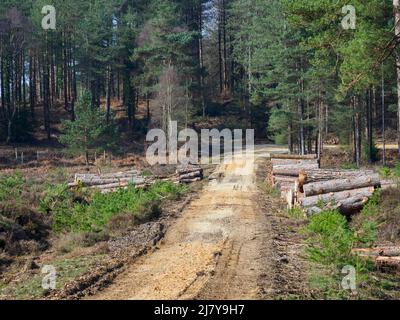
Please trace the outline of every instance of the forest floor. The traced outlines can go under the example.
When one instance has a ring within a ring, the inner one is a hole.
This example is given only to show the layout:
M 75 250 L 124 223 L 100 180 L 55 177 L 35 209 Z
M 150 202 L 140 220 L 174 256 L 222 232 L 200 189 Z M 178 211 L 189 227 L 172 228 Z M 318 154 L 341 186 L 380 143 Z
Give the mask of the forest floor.
M 231 164 L 219 166 L 217 170 L 220 178 L 211 182 L 201 192 L 198 197 L 185 208 L 181 215 L 169 229 L 164 238 L 155 248 L 132 263 L 117 277 L 113 283 L 90 299 L 275 299 L 279 297 L 299 296 L 303 290 L 303 271 L 301 257 L 301 242 L 293 241 L 297 233 L 284 223 L 290 221 L 280 211 L 283 207 L 279 198 L 260 191 L 259 184 L 266 176 L 266 161 L 262 158 L 271 152 L 285 151 L 275 147 L 259 146 L 256 151 L 256 155 L 244 156 Z

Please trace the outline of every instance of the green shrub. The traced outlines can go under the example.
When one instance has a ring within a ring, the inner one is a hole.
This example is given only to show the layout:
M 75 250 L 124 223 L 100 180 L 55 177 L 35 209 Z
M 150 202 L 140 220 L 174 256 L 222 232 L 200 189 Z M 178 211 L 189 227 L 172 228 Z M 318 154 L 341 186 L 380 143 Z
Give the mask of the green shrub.
M 104 194 L 96 192 L 91 195 L 90 199 L 86 199 L 87 195 L 79 193 L 79 189 L 75 194 L 63 185 L 56 186 L 49 189 L 43 199 L 40 206 L 41 212 L 52 214 L 53 228 L 56 232 L 101 232 L 108 223 L 114 217 L 121 214 L 133 215 L 138 224 L 149 220 L 157 216 L 160 212 L 159 202 L 164 199 L 175 199 L 187 190 L 185 187 L 168 182 L 157 182 L 146 190 L 137 189 L 133 186 L 110 193 Z
M 341 167 L 340 165 L 341 169 L 346 170 L 351 170 L 358 169 L 358 166 L 354 163 L 344 163 L 346 164 L 342 164 Z
M 323 211 L 322 213 L 311 217 L 310 222 L 305 229 L 311 236 L 309 243 L 310 245 L 308 249 L 311 260 L 327 264 L 335 264 L 339 262 L 343 262 L 348 257 L 351 250 L 354 239 L 351 231 L 348 227 L 347 219 L 337 211 Z
M 372 162 L 377 162 L 379 159 L 378 155 L 379 151 L 379 149 L 377 148 L 375 143 L 374 142 L 371 149 L 371 151 L 367 142 L 366 141 L 363 145 L 364 155 L 365 159 L 371 159 Z
M 389 178 L 390 177 L 392 173 L 390 168 L 386 167 L 383 167 L 379 169 L 379 173 L 382 178 L 385 179 Z
M 7 201 L 12 199 L 16 200 L 20 200 L 23 190 L 23 188 L 26 182 L 24 177 L 23 177 L 21 173 L 17 172 L 15 174 L 9 175 L 4 175 L 0 176 L 0 202 Z
M 400 177 L 400 162 L 397 162 L 395 167 L 394 170 L 394 174 L 396 177 Z

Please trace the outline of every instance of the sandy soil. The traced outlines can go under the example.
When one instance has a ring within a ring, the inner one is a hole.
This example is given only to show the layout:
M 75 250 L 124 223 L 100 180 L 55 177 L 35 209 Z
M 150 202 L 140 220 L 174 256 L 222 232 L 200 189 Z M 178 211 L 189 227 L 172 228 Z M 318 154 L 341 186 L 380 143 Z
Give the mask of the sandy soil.
M 265 211 L 274 208 L 260 208 L 260 192 L 257 187 L 255 158 L 267 156 L 271 152 L 284 151 L 283 149 L 267 146 L 258 146 L 254 154 L 244 155 L 231 164 L 218 166 L 220 179 L 212 181 L 185 210 L 182 215 L 168 231 L 164 239 L 154 251 L 142 257 L 130 266 L 108 287 L 90 299 L 248 299 L 273 298 L 275 256 L 274 247 L 273 221 Z

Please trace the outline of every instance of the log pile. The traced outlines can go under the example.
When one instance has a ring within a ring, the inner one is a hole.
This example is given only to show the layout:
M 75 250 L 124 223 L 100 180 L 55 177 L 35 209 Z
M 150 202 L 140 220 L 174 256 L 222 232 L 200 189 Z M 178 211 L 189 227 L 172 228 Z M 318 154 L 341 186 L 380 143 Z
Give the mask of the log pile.
M 308 155 L 302 156 L 283 154 L 271 154 L 272 170 L 270 181 L 273 186 L 279 188 L 281 192 L 282 198 L 286 199 L 290 209 L 295 205 L 295 197 L 297 189 L 298 189 L 299 175 L 303 170 L 319 170 L 319 161 L 315 155 Z
M 88 189 L 95 189 L 99 190 L 104 193 L 115 191 L 121 188 L 126 188 L 130 185 L 133 185 L 137 188 L 143 188 L 149 184 L 148 180 L 139 175 L 139 172 L 135 170 L 130 171 L 113 173 L 101 174 L 102 173 L 96 174 L 89 173 L 81 174 L 76 174 L 73 182 L 69 183 L 69 187 L 82 186 Z
M 103 193 L 113 192 L 119 189 L 126 189 L 129 185 L 133 185 L 137 188 L 145 188 L 153 184 L 157 181 L 171 181 L 175 183 L 190 183 L 202 180 L 203 178 L 203 169 L 199 166 L 188 164 L 190 165 L 184 165 L 178 166 L 175 174 L 164 176 L 154 176 L 144 177 L 136 170 L 112 173 L 100 173 L 96 174 L 92 173 L 75 174 L 74 181 L 67 185 L 71 188 L 81 186 L 86 189 L 94 189 L 99 190 Z
M 289 209 L 296 206 L 304 209 L 307 214 L 316 214 L 321 212 L 322 208 L 327 209 L 337 209 L 344 214 L 350 214 L 361 210 L 370 197 L 371 198 L 376 188 L 381 186 L 382 182 L 379 175 L 370 170 L 353 170 L 319 169 L 319 163 L 315 156 L 297 156 L 279 155 L 272 155 L 271 159 L 273 167 L 272 174 L 272 183 L 281 189 L 282 197 L 287 201 Z
M 394 268 L 400 271 L 400 247 L 379 247 L 381 248 L 363 249 L 352 249 L 352 254 L 361 257 L 368 259 L 374 262 L 377 267 L 382 268 Z
M 200 181 L 203 179 L 203 170 L 200 166 L 191 164 L 186 164 L 182 165 L 179 165 L 177 168 L 176 173 L 178 177 L 178 181 L 181 183 L 191 183 L 195 182 Z

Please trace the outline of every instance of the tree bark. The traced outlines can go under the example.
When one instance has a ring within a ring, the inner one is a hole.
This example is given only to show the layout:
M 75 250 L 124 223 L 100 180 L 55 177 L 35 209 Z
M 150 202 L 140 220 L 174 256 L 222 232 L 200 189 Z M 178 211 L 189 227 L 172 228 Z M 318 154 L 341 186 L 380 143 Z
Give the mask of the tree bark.
M 370 198 L 374 192 L 374 187 L 366 187 L 368 188 L 355 189 L 351 190 L 332 193 L 308 197 L 305 197 L 300 200 L 300 205 L 303 207 L 312 207 L 317 206 L 319 202 L 328 203 L 337 203 L 346 199 L 351 198 L 356 196 L 361 197 L 366 197 Z
M 107 87 L 106 92 L 106 119 L 108 125 L 110 123 L 111 113 L 111 84 L 112 86 L 111 77 L 111 70 L 110 66 L 107 67 L 106 76 Z
M 313 160 L 317 160 L 317 155 L 313 154 L 307 155 L 300 155 L 282 154 L 271 154 L 271 159 L 285 159 L 302 160 L 306 160 L 310 159 Z
M 317 164 L 311 164 L 306 165 L 288 166 L 275 166 L 273 169 L 273 174 L 275 175 L 294 176 L 298 177 L 302 171 L 307 170 L 315 170 L 319 169 L 319 165 Z
M 312 183 L 307 184 L 303 186 L 304 194 L 307 197 L 334 192 L 356 189 L 360 188 L 380 186 L 381 180 L 378 174 L 373 175 L 357 177 L 356 178 L 340 179 L 320 182 Z
M 398 151 L 398 157 L 400 160 L 400 56 L 397 52 L 396 57 L 397 81 L 397 85 L 398 105 L 398 117 L 397 124 L 398 128 L 397 129 Z M 398 41 L 400 37 L 400 0 L 393 0 L 394 11 L 395 19 L 395 35 Z

